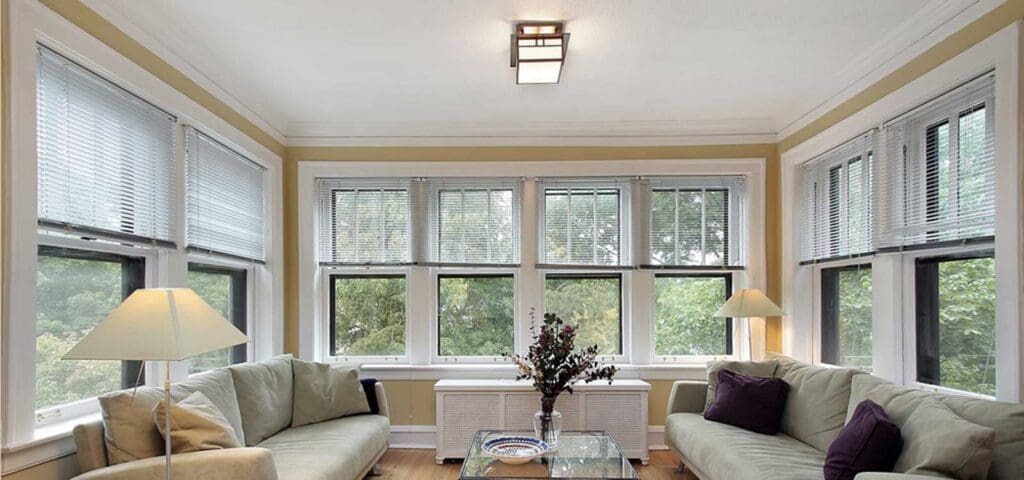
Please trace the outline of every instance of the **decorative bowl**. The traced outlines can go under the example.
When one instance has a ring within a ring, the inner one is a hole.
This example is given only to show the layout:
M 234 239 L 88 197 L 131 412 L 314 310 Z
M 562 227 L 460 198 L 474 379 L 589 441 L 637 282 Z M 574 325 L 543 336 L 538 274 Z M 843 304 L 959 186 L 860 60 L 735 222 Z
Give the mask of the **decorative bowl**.
M 507 436 L 490 439 L 482 445 L 483 452 L 497 459 L 503 463 L 510 464 L 522 464 L 530 461 L 547 453 L 550 449 L 546 442 L 531 437 L 519 436 Z

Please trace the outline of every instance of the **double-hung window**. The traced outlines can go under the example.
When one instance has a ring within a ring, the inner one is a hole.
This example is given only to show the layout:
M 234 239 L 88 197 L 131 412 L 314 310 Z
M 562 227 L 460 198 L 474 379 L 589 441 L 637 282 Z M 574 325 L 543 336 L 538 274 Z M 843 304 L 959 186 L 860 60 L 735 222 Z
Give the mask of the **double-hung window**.
M 248 284 L 249 269 L 190 262 L 188 266 L 188 286 L 216 311 L 243 333 L 248 333 L 248 307 L 249 303 Z M 188 360 L 190 374 L 238 363 L 246 363 L 248 349 L 246 343 L 203 354 Z
M 714 313 L 732 294 L 734 272 L 742 269 L 743 217 L 745 213 L 744 180 L 740 177 L 649 178 L 649 256 L 646 267 L 655 271 L 653 278 L 654 317 L 653 321 L 654 355 L 666 361 L 675 361 L 680 357 L 712 357 L 733 355 L 735 333 L 732 319 L 715 317 Z
M 994 395 L 996 391 L 995 314 L 995 260 L 993 252 L 995 233 L 995 169 L 993 100 L 994 86 L 992 74 L 987 74 L 886 124 L 887 157 L 881 166 L 879 194 L 883 201 L 880 241 L 882 252 L 901 252 L 912 264 L 913 320 L 914 340 L 904 347 L 915 351 L 916 362 L 908 367 L 918 382 L 985 395 Z
M 174 205 L 176 179 L 175 146 L 175 117 L 49 49 L 39 45 L 37 61 L 37 212 L 40 231 L 36 265 L 36 363 L 35 404 L 38 423 L 46 423 L 87 411 L 85 400 L 101 393 L 136 384 L 142 377 L 139 363 L 60 360 L 61 356 L 135 289 L 146 286 L 147 260 L 156 248 L 175 248 Z
M 542 225 L 541 241 L 543 255 L 539 267 L 545 272 L 544 291 L 545 312 L 555 314 L 568 323 L 577 326 L 579 341 L 583 344 L 597 344 L 602 355 L 623 355 L 623 273 L 619 270 L 632 264 L 628 247 L 629 203 L 632 182 L 628 179 L 589 179 L 579 181 L 553 180 L 540 182 Z
M 429 248 L 427 265 L 433 267 L 436 307 L 436 356 L 440 359 L 452 359 L 460 357 L 497 357 L 515 350 L 516 276 L 520 254 L 520 239 L 521 179 L 433 179 L 426 182 L 429 237 L 427 243 Z
M 820 362 L 870 370 L 873 366 L 872 270 L 870 260 L 853 260 L 873 254 L 875 250 L 873 221 L 874 175 L 877 132 L 872 130 L 849 141 L 800 166 L 801 233 L 799 238 L 801 264 L 812 266 L 816 278 L 814 295 L 820 308 L 815 313 L 817 321 L 816 336 Z
M 402 358 L 407 354 L 408 281 L 411 262 L 411 205 L 413 182 L 407 179 L 362 180 L 323 178 L 317 180 L 318 258 L 325 275 L 327 328 L 323 334 L 325 350 L 333 357 L 381 357 Z

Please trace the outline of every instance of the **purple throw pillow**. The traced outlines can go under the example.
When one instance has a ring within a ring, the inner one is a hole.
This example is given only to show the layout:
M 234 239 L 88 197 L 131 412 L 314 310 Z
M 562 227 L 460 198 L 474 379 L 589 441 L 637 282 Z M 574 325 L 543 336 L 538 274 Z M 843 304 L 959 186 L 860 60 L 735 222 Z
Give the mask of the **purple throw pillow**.
M 743 375 L 723 368 L 718 374 L 719 382 L 714 400 L 704 413 L 704 419 L 729 424 L 762 434 L 774 435 L 778 433 L 789 388 L 788 384 L 781 379 L 750 376 Z
M 856 408 L 852 417 L 829 447 L 824 468 L 824 480 L 852 480 L 859 472 L 891 472 L 902 450 L 903 442 L 899 427 L 889 420 L 881 406 L 870 400 L 864 400 Z

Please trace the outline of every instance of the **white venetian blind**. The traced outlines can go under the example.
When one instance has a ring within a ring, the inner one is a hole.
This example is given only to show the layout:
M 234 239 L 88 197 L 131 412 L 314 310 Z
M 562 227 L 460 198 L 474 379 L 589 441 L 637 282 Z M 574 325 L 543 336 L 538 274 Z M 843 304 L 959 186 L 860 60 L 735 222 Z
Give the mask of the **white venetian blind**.
M 992 239 L 995 229 L 993 106 L 994 85 L 992 74 L 987 74 L 884 125 L 884 158 L 880 159 L 877 173 L 880 208 L 878 244 L 882 249 L 890 250 Z
M 331 178 L 319 178 L 317 182 L 318 209 L 317 214 L 319 259 L 321 264 L 405 264 L 411 262 L 410 241 L 410 181 L 406 179 L 358 180 Z
M 809 161 L 800 166 L 800 259 L 805 263 L 868 254 L 874 252 L 873 230 L 873 212 L 875 147 L 877 132 L 872 130 Z
M 513 265 L 519 263 L 520 238 L 519 233 L 521 179 L 490 179 L 482 181 L 453 179 L 449 180 L 430 180 L 431 185 L 428 205 L 430 232 L 429 261 L 442 264 Z
M 262 262 L 265 258 L 264 238 L 265 234 L 265 168 L 192 127 L 185 126 L 186 185 L 187 199 L 187 241 L 189 249 Z
M 175 196 L 175 154 L 174 137 L 175 117 L 43 46 L 38 46 L 37 104 L 38 188 L 38 218 L 41 226 L 124 240 L 173 246 L 174 228 L 172 201 Z
M 551 265 L 614 266 L 623 265 L 623 259 L 628 261 L 622 229 L 625 200 L 629 197 L 630 180 L 626 179 L 599 181 L 541 181 L 543 207 L 543 264 Z
M 679 177 L 675 178 L 650 178 L 650 264 L 655 266 L 742 266 L 741 250 L 744 208 L 743 177 Z

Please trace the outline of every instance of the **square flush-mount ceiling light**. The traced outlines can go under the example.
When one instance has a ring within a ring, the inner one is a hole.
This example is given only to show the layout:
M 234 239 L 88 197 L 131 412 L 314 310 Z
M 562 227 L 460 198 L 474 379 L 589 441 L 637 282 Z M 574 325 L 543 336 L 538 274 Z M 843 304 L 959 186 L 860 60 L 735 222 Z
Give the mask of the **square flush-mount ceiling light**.
M 516 25 L 516 32 L 512 34 L 511 67 L 516 69 L 516 84 L 554 84 L 559 82 L 561 71 L 566 57 L 569 34 L 564 32 L 563 24 L 559 22 L 523 22 Z

